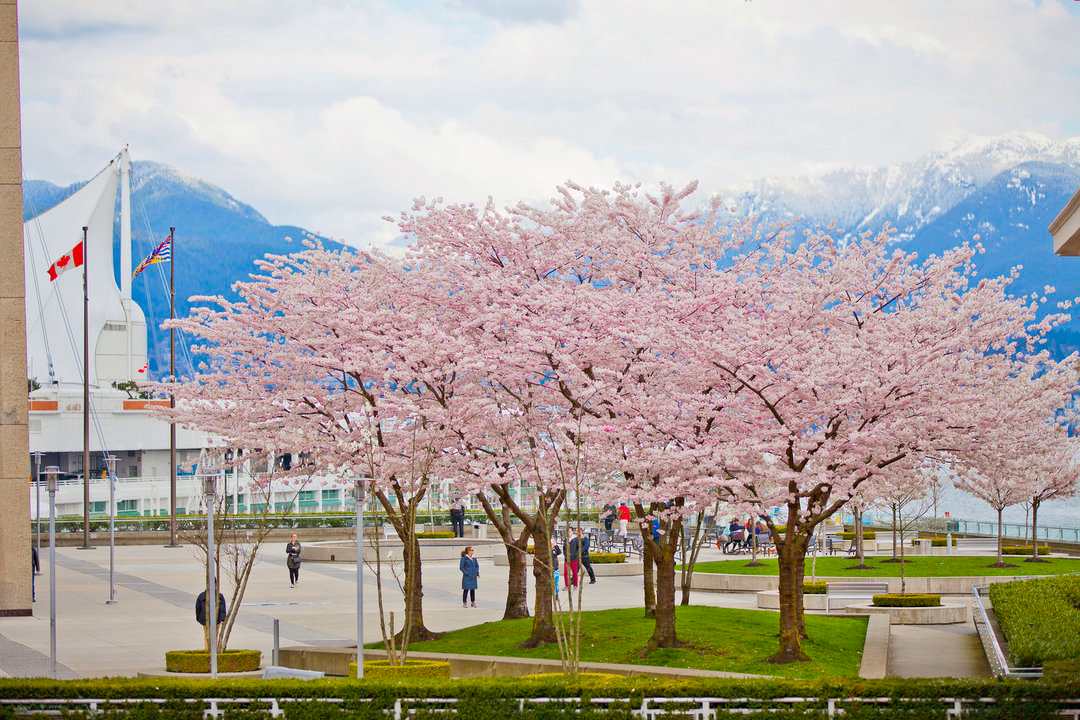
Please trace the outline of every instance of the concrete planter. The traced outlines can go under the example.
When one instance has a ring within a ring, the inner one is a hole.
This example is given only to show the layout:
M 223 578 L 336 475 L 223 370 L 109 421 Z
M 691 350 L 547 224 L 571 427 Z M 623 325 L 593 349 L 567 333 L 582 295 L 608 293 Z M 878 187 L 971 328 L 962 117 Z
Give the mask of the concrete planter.
M 758 609 L 779 610 L 779 591 L 763 591 L 757 593 L 757 605 Z M 809 610 L 826 611 L 826 594 L 803 594 L 803 608 Z M 834 596 L 829 600 L 828 609 L 838 611 L 847 606 L 864 602 L 866 598 L 847 598 Z
M 927 625 L 965 623 L 969 620 L 970 610 L 967 604 L 945 603 L 937 607 L 878 607 L 866 602 L 846 606 L 845 612 L 855 614 L 885 615 L 889 617 L 890 624 L 901 625 Z
M 910 577 L 906 579 L 906 593 L 925 593 L 947 595 L 970 595 L 973 586 L 1027 579 L 1035 579 L 1041 576 L 958 576 L 954 577 Z M 692 590 L 723 592 L 759 592 L 773 590 L 778 590 L 779 580 L 777 576 L 761 575 L 748 575 L 695 572 L 692 577 Z M 834 577 L 818 576 L 816 580 L 827 582 L 849 582 L 858 581 L 887 583 L 890 593 L 901 593 L 901 578 L 888 578 L 868 576 Z
M 497 554 L 505 555 L 501 539 L 449 538 L 445 539 L 420 539 L 421 561 L 456 560 L 460 558 L 462 550 L 467 546 L 473 547 L 477 558 L 488 559 Z M 302 560 L 306 562 L 341 562 L 356 563 L 356 547 L 354 542 L 331 541 L 303 544 Z M 390 559 L 401 561 L 403 556 L 403 543 L 399 540 L 380 540 L 379 544 L 383 561 Z M 373 540 L 365 538 L 364 559 L 370 562 L 376 560 L 376 551 Z

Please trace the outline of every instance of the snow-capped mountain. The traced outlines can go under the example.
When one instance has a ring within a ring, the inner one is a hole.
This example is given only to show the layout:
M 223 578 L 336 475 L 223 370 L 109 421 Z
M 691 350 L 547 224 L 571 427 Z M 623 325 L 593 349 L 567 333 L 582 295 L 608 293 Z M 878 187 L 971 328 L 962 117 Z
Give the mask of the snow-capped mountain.
M 1080 136 L 1059 142 L 1037 133 L 1013 133 L 1001 136 L 970 138 L 951 147 L 902 164 L 872 168 L 841 168 L 811 176 L 761 179 L 747 186 L 720 193 L 727 207 L 738 216 L 752 215 L 769 219 L 798 219 L 821 224 L 834 223 L 843 231 L 877 230 L 887 222 L 897 228 L 901 237 L 909 237 L 944 214 L 999 174 L 1024 163 L 1035 162 L 1057 164 L 1080 169 Z
M 1046 284 L 1057 289 L 1043 304 L 1046 312 L 1057 312 L 1057 302 L 1080 298 L 1080 271 L 1074 259 L 1054 256 L 1048 225 L 1080 185 L 1080 137 L 1058 142 L 1036 133 L 1014 133 L 997 137 L 968 139 L 944 151 L 931 153 L 915 161 L 887 167 L 838 169 L 812 176 L 762 179 L 742 189 L 720 195 L 734 217 L 752 217 L 763 223 L 791 222 L 794 227 L 833 226 L 840 237 L 864 231 L 878 231 L 887 224 L 897 229 L 896 242 L 924 257 L 978 237 L 986 251 L 977 261 L 983 276 L 1007 274 L 1013 266 L 1023 266 L 1019 279 L 1010 287 L 1014 294 L 1032 295 L 1041 302 Z M 1050 334 L 1050 349 L 1059 358 L 1080 349 L 1080 311 L 1073 307 L 1074 320 Z
M 245 279 L 256 269 L 253 263 L 267 253 L 288 253 L 303 249 L 302 240 L 310 234 L 297 226 L 275 226 L 256 210 L 219 187 L 184 174 L 164 164 L 143 161 L 132 163 L 132 212 L 133 264 L 142 259 L 167 235 L 169 226 L 177 227 L 173 251 L 176 276 L 176 311 L 178 316 L 187 315 L 190 308 L 189 297 L 197 295 L 229 295 L 232 283 Z M 167 275 L 168 265 L 155 265 L 135 279 L 132 290 L 134 298 L 147 315 L 150 372 L 155 378 L 165 374 L 168 368 L 168 334 L 159 327 L 169 313 Z M 24 184 L 24 215 L 26 219 L 45 211 L 75 192 L 83 183 L 62 187 L 43 180 L 26 180 Z M 178 350 L 178 372 L 189 373 L 190 354 Z M 114 254 L 117 279 L 119 271 L 119 226 L 113 235 L 117 248 Z M 337 243 L 320 238 L 326 246 L 337 247 Z

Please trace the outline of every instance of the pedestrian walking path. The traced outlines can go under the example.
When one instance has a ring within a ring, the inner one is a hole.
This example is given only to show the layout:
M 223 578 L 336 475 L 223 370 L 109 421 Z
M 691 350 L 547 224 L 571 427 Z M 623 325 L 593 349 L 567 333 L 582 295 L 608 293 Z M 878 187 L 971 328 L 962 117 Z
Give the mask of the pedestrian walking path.
M 911 678 L 929 678 L 942 677 L 967 678 L 990 677 L 991 671 L 974 625 L 970 620 L 966 623 L 943 625 L 895 625 L 891 626 L 888 660 L 888 675 L 892 677 Z

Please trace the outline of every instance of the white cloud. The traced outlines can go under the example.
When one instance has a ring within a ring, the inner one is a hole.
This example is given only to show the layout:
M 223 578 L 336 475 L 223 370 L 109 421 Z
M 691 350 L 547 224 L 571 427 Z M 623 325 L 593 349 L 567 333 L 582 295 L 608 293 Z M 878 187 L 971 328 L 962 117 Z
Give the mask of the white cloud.
M 1057 137 L 1080 134 L 1080 55 L 1073 40 L 1080 34 L 1080 16 L 1060 0 L 999 2 L 813 3 L 735 2 L 639 3 L 454 0 L 409 5 L 190 0 L 165 6 L 156 3 L 56 0 L 21 4 L 24 159 L 26 175 L 67 182 L 89 175 L 127 141 L 137 158 L 160 160 L 225 188 L 278 223 L 295 223 L 360 244 L 391 242 L 395 233 L 380 218 L 406 207 L 416 194 L 472 201 L 548 198 L 554 184 L 569 178 L 592 183 L 700 179 L 705 192 L 765 174 L 791 174 L 833 164 L 878 164 L 910 159 L 953 137 L 1031 128 Z

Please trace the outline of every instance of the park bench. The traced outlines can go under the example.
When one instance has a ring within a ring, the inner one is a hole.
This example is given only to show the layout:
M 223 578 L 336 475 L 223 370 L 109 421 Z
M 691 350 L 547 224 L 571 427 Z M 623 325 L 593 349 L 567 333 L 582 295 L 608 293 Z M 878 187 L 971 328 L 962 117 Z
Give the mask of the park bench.
M 874 595 L 888 593 L 888 583 L 884 582 L 829 582 L 826 586 L 826 614 L 830 612 L 831 598 L 842 598 L 846 599 L 857 598 L 870 598 Z

